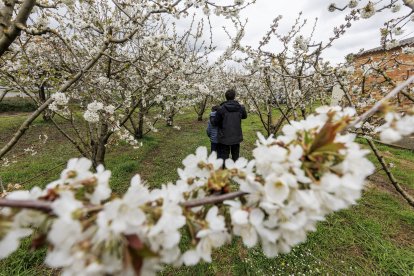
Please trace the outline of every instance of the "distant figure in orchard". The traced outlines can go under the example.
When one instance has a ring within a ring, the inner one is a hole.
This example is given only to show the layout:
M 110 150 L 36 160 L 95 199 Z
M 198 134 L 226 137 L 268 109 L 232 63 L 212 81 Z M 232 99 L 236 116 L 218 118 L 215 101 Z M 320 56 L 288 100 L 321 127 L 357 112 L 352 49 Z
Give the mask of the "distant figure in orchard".
M 243 137 L 241 125 L 241 120 L 247 118 L 247 114 L 244 106 L 235 100 L 236 96 L 236 91 L 233 89 L 228 89 L 225 94 L 226 102 L 222 103 L 220 107 L 216 113 L 216 115 L 212 121 L 213 125 L 218 126 L 218 145 L 217 149 L 218 157 L 224 160 L 228 159 L 231 151 L 231 157 L 235 162 L 239 157 L 240 148 L 240 144 L 243 140 Z
M 220 108 L 217 105 L 212 107 L 209 120 L 208 123 L 207 130 L 207 134 L 210 139 L 211 145 L 211 152 L 216 152 L 217 154 L 218 138 L 218 127 L 213 125 L 212 123 L 215 118 L 217 111 Z

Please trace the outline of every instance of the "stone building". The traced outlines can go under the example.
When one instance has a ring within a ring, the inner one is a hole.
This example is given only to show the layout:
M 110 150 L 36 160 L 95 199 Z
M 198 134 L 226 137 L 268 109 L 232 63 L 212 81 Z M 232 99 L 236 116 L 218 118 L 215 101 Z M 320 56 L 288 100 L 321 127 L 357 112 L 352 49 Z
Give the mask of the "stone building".
M 379 47 L 364 51 L 357 54 L 353 55 L 353 62 L 355 70 L 354 80 L 360 81 L 358 85 L 360 89 L 364 90 L 364 94 L 369 95 L 371 102 L 381 99 L 388 91 L 414 74 L 414 37 L 412 37 L 401 41 L 385 50 L 384 47 Z M 394 103 L 401 108 L 414 104 L 404 96 L 400 94 Z M 364 71 L 369 68 L 372 68 L 369 74 L 364 75 Z

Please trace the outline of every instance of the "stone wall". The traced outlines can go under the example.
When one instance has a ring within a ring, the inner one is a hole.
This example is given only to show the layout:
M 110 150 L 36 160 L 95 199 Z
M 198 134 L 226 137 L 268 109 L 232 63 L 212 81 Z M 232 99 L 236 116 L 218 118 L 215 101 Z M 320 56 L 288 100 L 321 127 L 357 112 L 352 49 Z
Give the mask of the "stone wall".
M 380 73 L 372 75 L 372 73 L 365 81 L 365 85 L 364 90 L 371 95 L 372 98 L 380 100 L 385 95 L 387 91 L 390 91 L 394 87 L 387 82 L 387 78 L 391 79 L 393 83 L 398 84 L 406 80 L 410 76 L 414 75 L 414 54 L 403 53 L 401 46 L 387 51 L 385 50 L 379 50 L 371 52 L 368 51 L 360 55 L 356 55 L 354 58 L 354 65 L 355 69 L 361 69 L 367 63 L 377 62 L 382 64 L 380 67 L 384 73 L 385 77 Z M 414 105 L 413 103 L 403 95 L 399 95 L 398 98 L 393 101 L 398 107 L 403 108 Z M 356 70 L 355 77 L 360 80 L 362 79 L 362 70 Z M 412 84 L 410 88 L 414 87 Z

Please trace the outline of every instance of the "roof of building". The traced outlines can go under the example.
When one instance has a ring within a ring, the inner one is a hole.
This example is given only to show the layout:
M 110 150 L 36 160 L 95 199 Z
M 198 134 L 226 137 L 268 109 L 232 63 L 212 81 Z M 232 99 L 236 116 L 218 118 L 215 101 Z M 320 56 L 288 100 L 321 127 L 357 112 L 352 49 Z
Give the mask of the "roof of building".
M 380 51 L 391 50 L 396 48 L 413 44 L 414 46 L 414 37 L 409 37 L 411 38 L 404 39 L 399 41 L 398 45 L 395 46 L 389 49 L 385 49 L 384 46 L 382 46 L 374 48 L 367 50 L 361 52 L 356 54 L 356 56 L 360 56 Z

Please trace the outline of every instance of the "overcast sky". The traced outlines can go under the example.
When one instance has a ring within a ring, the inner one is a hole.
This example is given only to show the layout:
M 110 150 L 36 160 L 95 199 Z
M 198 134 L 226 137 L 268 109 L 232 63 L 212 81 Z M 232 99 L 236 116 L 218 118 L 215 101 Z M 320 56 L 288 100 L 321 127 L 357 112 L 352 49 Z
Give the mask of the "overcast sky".
M 327 10 L 329 3 L 334 2 L 339 4 L 349 2 L 345 0 L 257 0 L 256 4 L 250 6 L 241 12 L 241 19 L 248 19 L 246 30 L 246 34 L 241 44 L 256 46 L 265 33 L 269 30 L 269 27 L 274 18 L 279 15 L 283 16 L 279 30 L 286 33 L 294 22 L 299 12 L 303 11 L 303 18 L 307 18 L 309 23 L 307 29 L 309 34 L 313 21 L 317 16 L 318 22 L 315 38 L 315 41 L 326 41 L 333 33 L 333 27 L 338 26 L 343 22 L 347 11 L 337 11 L 332 13 Z M 376 15 L 368 20 L 361 20 L 357 22 L 353 22 L 351 28 L 348 32 L 335 42 L 333 46 L 324 53 L 324 58 L 334 63 L 342 62 L 346 54 L 358 52 L 362 47 L 366 50 L 379 46 L 380 40 L 379 29 L 391 14 L 390 10 Z M 218 48 L 217 55 L 229 44 L 226 36 L 222 29 L 223 25 L 230 28 L 231 26 L 225 19 L 212 16 L 214 42 Z M 402 39 L 414 36 L 414 25 L 411 21 L 404 33 L 398 38 Z M 406 14 L 410 10 L 404 6 L 398 14 Z M 359 6 L 361 6 L 368 1 L 362 0 Z M 278 48 L 278 44 L 271 44 L 273 47 Z

